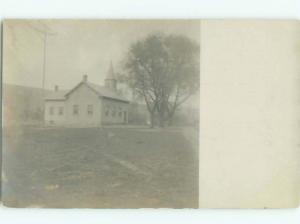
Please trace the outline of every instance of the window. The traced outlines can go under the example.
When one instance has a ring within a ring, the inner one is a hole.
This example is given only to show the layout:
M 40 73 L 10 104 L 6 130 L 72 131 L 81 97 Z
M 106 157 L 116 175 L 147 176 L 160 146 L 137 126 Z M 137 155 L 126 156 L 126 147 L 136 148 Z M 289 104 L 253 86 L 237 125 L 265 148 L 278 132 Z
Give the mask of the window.
M 110 106 L 107 106 L 106 110 L 105 111 L 105 116 L 107 116 L 108 118 L 110 111 Z
M 119 107 L 119 114 L 118 112 L 119 117 L 122 117 L 122 109 L 123 108 Z
M 59 115 L 63 115 L 64 109 L 63 107 L 59 107 L 58 115 L 59 113 Z
M 79 106 L 77 105 L 73 105 L 73 115 L 78 115 L 79 113 Z
M 127 123 L 127 113 L 128 112 L 124 111 L 124 118 L 123 118 L 125 123 Z
M 50 106 L 52 107 L 49 107 L 49 114 L 52 115 L 54 114 L 54 107 Z
M 115 117 L 116 113 L 115 108 L 113 108 L 112 113 L 112 117 Z
M 87 114 L 89 115 L 93 115 L 93 105 L 87 105 Z

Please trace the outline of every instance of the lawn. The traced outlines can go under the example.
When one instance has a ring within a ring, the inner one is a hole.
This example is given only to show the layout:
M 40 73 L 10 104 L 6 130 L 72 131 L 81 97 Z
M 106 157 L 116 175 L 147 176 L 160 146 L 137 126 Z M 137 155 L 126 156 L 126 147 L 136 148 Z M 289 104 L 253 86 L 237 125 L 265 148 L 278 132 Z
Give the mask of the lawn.
M 4 172 L 3 200 L 6 206 L 21 207 L 63 207 L 116 208 L 163 207 L 181 208 L 185 207 L 194 208 L 198 206 L 198 150 L 197 131 L 191 128 L 154 129 L 140 128 L 105 127 L 101 128 L 46 129 L 38 128 L 25 128 L 18 132 L 7 132 L 4 139 L 3 168 Z

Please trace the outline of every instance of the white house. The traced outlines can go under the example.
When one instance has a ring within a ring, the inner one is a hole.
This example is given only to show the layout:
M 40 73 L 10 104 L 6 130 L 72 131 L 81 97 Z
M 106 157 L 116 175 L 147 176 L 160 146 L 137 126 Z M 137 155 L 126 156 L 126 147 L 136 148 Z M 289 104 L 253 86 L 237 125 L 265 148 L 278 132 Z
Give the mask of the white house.
M 44 116 L 46 125 L 53 126 L 66 126 L 87 127 L 100 126 L 104 124 L 126 124 L 128 121 L 129 100 L 117 93 L 117 81 L 114 74 L 113 68 L 111 63 L 105 82 L 105 86 L 99 86 L 88 81 L 87 75 L 83 75 L 83 80 L 80 82 L 73 88 L 69 90 L 59 90 L 57 85 L 52 93 L 45 97 L 45 112 Z

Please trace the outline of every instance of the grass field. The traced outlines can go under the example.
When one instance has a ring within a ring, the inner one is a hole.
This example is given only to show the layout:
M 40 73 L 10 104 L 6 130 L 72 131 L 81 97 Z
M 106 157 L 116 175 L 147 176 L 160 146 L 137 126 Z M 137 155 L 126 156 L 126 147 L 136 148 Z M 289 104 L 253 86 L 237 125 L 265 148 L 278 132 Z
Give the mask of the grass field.
M 133 127 L 131 128 L 113 127 L 102 128 L 60 129 L 25 128 L 18 132 L 7 132 L 4 139 L 3 168 L 4 172 L 3 177 L 3 200 L 6 206 L 21 207 L 53 207 L 126 208 L 149 207 L 167 207 L 178 208 L 187 207 L 192 208 L 198 206 L 198 150 L 197 131 L 191 128 L 153 129 Z

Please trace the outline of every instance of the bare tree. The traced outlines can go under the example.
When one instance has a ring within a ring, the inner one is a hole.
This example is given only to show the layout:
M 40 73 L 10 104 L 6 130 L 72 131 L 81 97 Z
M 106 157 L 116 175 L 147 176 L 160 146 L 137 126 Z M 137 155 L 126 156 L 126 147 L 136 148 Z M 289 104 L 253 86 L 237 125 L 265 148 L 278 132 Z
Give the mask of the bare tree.
M 129 52 L 126 58 L 126 62 L 125 66 L 127 71 L 126 76 L 126 80 L 130 87 L 144 99 L 151 118 L 151 126 L 154 127 L 154 118 L 157 115 L 160 126 L 165 126 L 165 123 L 171 124 L 174 115 L 179 106 L 183 103 L 193 94 L 199 89 L 199 55 L 200 50 L 199 45 L 188 38 L 184 36 L 171 35 L 153 34 L 131 45 Z

